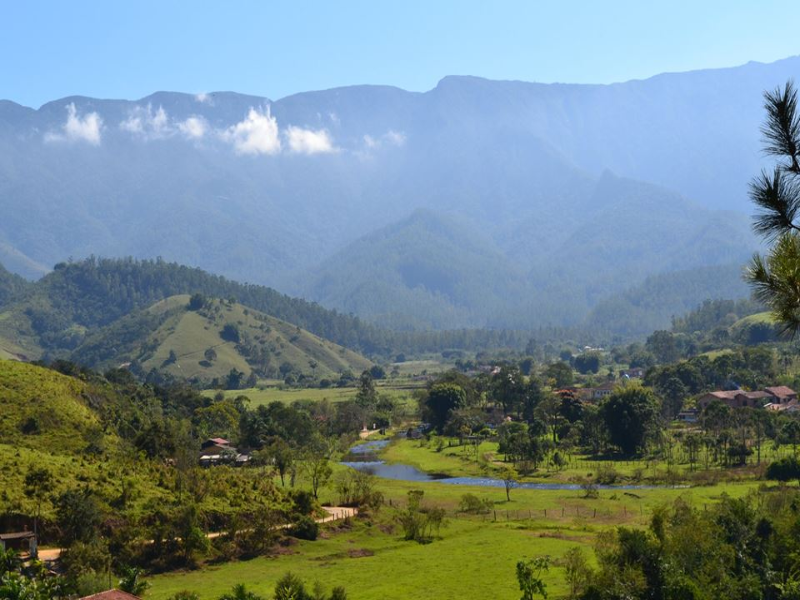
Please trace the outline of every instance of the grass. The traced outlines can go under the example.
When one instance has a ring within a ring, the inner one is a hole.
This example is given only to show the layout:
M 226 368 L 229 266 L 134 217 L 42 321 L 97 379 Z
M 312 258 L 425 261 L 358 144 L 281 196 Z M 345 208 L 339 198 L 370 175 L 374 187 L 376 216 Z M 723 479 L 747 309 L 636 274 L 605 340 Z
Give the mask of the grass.
M 157 368 L 178 376 L 207 380 L 225 377 L 232 368 L 248 373 L 252 370 L 234 342 L 222 340 L 220 333 L 226 324 L 237 325 L 243 340 L 267 352 L 274 367 L 288 362 L 297 373 L 315 374 L 322 377 L 333 377 L 345 370 L 359 372 L 371 366 L 371 362 L 356 353 L 318 337 L 298 327 L 240 305 L 214 300 L 200 312 L 186 309 L 190 296 L 178 295 L 161 301 L 149 309 L 154 313 L 175 312 L 141 344 L 155 348 L 143 363 L 144 369 Z M 211 348 L 216 354 L 216 360 L 205 361 L 204 353 Z M 175 353 L 177 360 L 169 363 L 170 350 Z
M 0 360 L 0 439 L 4 443 L 42 450 L 51 450 L 61 452 L 74 452 L 84 448 L 87 444 L 85 437 L 91 431 L 100 429 L 99 420 L 83 399 L 88 390 L 86 385 L 78 380 L 53 371 L 25 363 L 8 360 Z M 25 424 L 35 424 L 36 430 L 26 434 L 22 430 Z M 114 443 L 110 436 L 106 436 L 106 443 Z
M 340 402 L 354 399 L 358 391 L 357 387 L 305 388 L 292 388 L 277 386 L 260 386 L 260 387 L 237 390 L 229 390 L 222 392 L 226 398 L 234 398 L 241 395 L 247 396 L 251 402 L 251 408 L 277 401 L 287 404 L 303 400 Z M 411 395 L 414 388 L 406 382 L 400 381 L 382 381 L 378 383 L 378 394 L 386 394 L 390 396 L 403 406 L 412 403 Z M 219 390 L 208 390 L 203 393 L 212 397 L 217 394 Z
M 317 542 L 299 542 L 275 556 L 210 567 L 199 571 L 153 576 L 148 597 L 156 600 L 165 599 L 183 589 L 197 591 L 202 599 L 215 599 L 238 583 L 243 583 L 252 591 L 269 597 L 277 579 L 289 570 L 298 575 L 310 586 L 316 579 L 328 588 L 343 584 L 351 598 L 362 600 L 397 599 L 420 597 L 443 599 L 478 598 L 519 599 L 514 572 L 517 560 L 547 554 L 557 562 L 546 577 L 551 597 L 562 597 L 566 591 L 563 571 L 556 560 L 573 546 L 581 546 L 591 558 L 591 548 L 597 532 L 619 525 L 644 526 L 655 508 L 681 498 L 697 506 L 717 502 L 723 493 L 740 497 L 757 488 L 755 483 L 724 485 L 686 490 L 666 488 L 636 491 L 636 496 L 602 490 L 598 499 L 586 499 L 581 491 L 549 491 L 511 490 L 511 502 L 506 502 L 504 489 L 448 485 L 434 482 L 415 483 L 380 480 L 378 486 L 392 506 L 384 508 L 374 520 L 355 519 L 352 526 L 331 526 Z M 445 507 L 450 515 L 449 525 L 441 531 L 441 539 L 425 546 L 404 541 L 393 519 L 395 509 L 406 505 L 407 492 L 413 488 L 425 491 L 424 503 Z M 485 516 L 456 516 L 457 505 L 465 492 L 491 500 L 495 511 Z M 335 502 L 332 490 L 325 489 L 321 500 Z

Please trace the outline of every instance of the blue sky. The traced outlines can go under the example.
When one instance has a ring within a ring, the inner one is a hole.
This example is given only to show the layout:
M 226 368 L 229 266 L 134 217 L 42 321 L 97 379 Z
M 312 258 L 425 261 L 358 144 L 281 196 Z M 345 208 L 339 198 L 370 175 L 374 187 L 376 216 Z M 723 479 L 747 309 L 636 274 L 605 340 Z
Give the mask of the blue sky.
M 0 19 L 4 24 L 0 45 L 0 97 L 31 106 L 72 94 L 101 97 L 138 98 L 159 90 L 194 92 L 230 90 L 278 98 L 301 91 L 364 83 L 389 84 L 420 92 L 431 88 L 445 75 L 456 74 L 546 82 L 604 83 L 646 77 L 662 72 L 737 65 L 752 60 L 768 62 L 800 53 L 800 39 L 796 34 L 800 16 L 799 1 L 694 0 L 612 2 L 590 1 L 415 0 L 391 1 L 191 1 L 175 0 L 120 2 L 10 0 L 0 3 Z

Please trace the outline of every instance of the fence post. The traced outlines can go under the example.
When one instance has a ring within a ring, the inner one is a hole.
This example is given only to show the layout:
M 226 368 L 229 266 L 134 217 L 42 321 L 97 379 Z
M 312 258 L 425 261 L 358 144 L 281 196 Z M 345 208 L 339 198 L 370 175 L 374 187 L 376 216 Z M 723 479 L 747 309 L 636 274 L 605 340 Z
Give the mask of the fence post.
M 494 512 L 494 519 L 495 523 L 497 521 L 497 517 L 496 510 L 492 511 Z

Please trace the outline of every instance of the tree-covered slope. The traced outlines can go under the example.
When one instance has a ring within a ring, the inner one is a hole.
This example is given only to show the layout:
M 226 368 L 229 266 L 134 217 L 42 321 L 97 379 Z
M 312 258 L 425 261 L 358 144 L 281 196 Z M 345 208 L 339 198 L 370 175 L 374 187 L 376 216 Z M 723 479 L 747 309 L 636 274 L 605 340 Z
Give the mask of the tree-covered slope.
M 643 282 L 600 302 L 591 312 L 586 321 L 587 326 L 614 333 L 625 338 L 647 337 L 653 330 L 669 329 L 674 317 L 680 317 L 693 310 L 707 299 L 742 299 L 749 296 L 750 290 L 741 277 L 742 265 L 738 263 L 719 267 L 701 267 L 649 277 Z
M 176 377 L 208 383 L 215 379 L 223 385 L 231 370 L 241 371 L 243 380 L 253 373 L 260 378 L 283 378 L 288 375 L 318 378 L 333 377 L 345 371 L 359 373 L 372 364 L 356 353 L 322 339 L 298 327 L 231 301 L 205 298 L 202 306 L 191 308 L 188 294 L 168 298 L 143 311 L 138 311 L 94 332 L 70 355 L 71 359 L 94 368 L 105 369 L 131 363 L 135 371 L 145 374 L 153 370 Z
M 381 324 L 401 328 L 422 328 L 453 329 L 464 325 L 478 327 L 490 325 L 503 311 L 514 310 L 528 288 L 525 274 L 514 266 L 497 248 L 491 240 L 455 215 L 419 210 L 410 217 L 358 240 L 328 260 L 316 270 L 306 289 L 307 295 L 326 305 L 357 314 Z

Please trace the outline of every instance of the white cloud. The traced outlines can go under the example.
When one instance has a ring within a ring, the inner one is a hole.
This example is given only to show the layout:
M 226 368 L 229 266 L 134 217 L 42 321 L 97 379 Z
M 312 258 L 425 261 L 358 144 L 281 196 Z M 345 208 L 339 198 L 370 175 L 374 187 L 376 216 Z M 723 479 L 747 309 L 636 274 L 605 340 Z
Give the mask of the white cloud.
M 204 137 L 208 128 L 208 124 L 204 118 L 195 116 L 187 118 L 185 121 L 178 123 L 177 127 L 183 135 L 191 139 L 200 139 Z
M 400 147 L 404 145 L 406 141 L 406 136 L 404 133 L 390 130 L 383 137 L 389 144 Z
M 212 98 L 208 93 L 202 92 L 195 95 L 195 100 L 200 103 L 204 103 L 213 104 Z
M 291 126 L 284 132 L 291 152 L 306 154 L 331 153 L 337 151 L 327 131 L 325 130 L 312 130 Z
M 370 135 L 364 135 L 363 137 L 364 147 L 368 150 L 374 150 L 386 145 L 400 147 L 404 145 L 406 141 L 406 134 L 392 130 L 389 131 L 377 138 Z
M 101 141 L 101 132 L 103 124 L 102 118 L 95 112 L 89 113 L 82 117 L 77 114 L 77 110 L 74 103 L 70 103 L 66 108 L 68 114 L 66 123 L 61 128 L 61 132 L 50 132 L 45 135 L 45 141 L 52 142 L 66 141 L 68 142 L 83 141 L 93 145 L 99 145 Z
M 167 113 L 161 106 L 155 111 L 153 111 L 152 105 L 148 104 L 146 108 L 137 106 L 130 113 L 127 119 L 120 123 L 120 129 L 150 139 L 159 139 L 169 136 L 173 131 L 169 123 L 169 119 Z
M 271 116 L 269 109 L 265 112 L 261 112 L 251 107 L 246 118 L 242 121 L 221 132 L 221 138 L 232 144 L 237 154 L 275 154 L 281 151 L 281 145 L 277 120 Z

